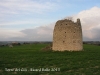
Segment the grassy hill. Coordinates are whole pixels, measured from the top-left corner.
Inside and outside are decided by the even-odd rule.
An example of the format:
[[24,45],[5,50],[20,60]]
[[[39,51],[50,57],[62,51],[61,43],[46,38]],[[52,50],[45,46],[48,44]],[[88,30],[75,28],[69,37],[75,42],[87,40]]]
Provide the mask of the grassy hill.
[[41,48],[43,48],[49,44],[33,44],[31,45],[27,44],[29,45],[14,46],[13,48],[9,48],[8,46],[2,47],[0,47],[0,75],[100,75],[100,46],[90,45],[84,45],[84,51],[76,52],[67,52],[69,51],[61,52],[46,51],[42,51]]

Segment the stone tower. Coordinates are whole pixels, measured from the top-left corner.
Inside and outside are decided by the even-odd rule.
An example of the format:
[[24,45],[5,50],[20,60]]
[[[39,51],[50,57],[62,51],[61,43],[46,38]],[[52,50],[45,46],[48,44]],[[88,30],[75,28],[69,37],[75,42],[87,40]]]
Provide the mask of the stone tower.
[[53,37],[53,43],[52,50],[57,51],[66,51],[64,50],[71,51],[81,51],[83,48],[82,35],[82,31],[80,19],[77,19],[77,22],[73,22],[72,20],[66,19],[65,20],[61,20],[57,21],[54,28]]

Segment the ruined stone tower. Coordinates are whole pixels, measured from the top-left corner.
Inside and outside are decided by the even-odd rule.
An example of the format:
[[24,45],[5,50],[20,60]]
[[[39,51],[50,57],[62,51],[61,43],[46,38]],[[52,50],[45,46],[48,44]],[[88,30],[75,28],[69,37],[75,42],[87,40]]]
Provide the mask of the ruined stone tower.
[[54,28],[53,37],[53,43],[52,50],[57,51],[63,51],[67,50],[68,51],[81,51],[83,48],[82,35],[82,31],[80,19],[77,19],[77,22],[73,22],[72,20],[64,19],[66,20],[61,20],[57,21]]

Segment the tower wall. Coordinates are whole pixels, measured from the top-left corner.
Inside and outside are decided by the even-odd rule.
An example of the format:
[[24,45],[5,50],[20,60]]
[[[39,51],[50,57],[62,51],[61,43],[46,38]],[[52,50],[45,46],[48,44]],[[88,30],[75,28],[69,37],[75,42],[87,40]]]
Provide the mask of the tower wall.
[[81,26],[80,19],[77,19],[77,21],[75,24],[73,21],[65,19],[66,20],[60,20],[56,22],[53,33],[53,43],[52,50],[57,51],[66,51],[64,50],[73,51],[79,51],[83,49],[82,36],[82,31]]

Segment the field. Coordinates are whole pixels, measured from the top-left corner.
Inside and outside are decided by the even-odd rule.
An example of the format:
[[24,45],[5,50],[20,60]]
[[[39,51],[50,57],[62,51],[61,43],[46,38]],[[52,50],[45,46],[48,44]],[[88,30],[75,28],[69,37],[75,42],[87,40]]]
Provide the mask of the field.
[[90,45],[84,45],[84,51],[76,52],[72,52],[64,51],[65,52],[44,51],[40,50],[49,44],[31,44],[33,45],[26,44],[28,45],[15,46],[12,48],[7,47],[9,46],[1,47],[0,48],[0,75],[100,75],[100,46]]

